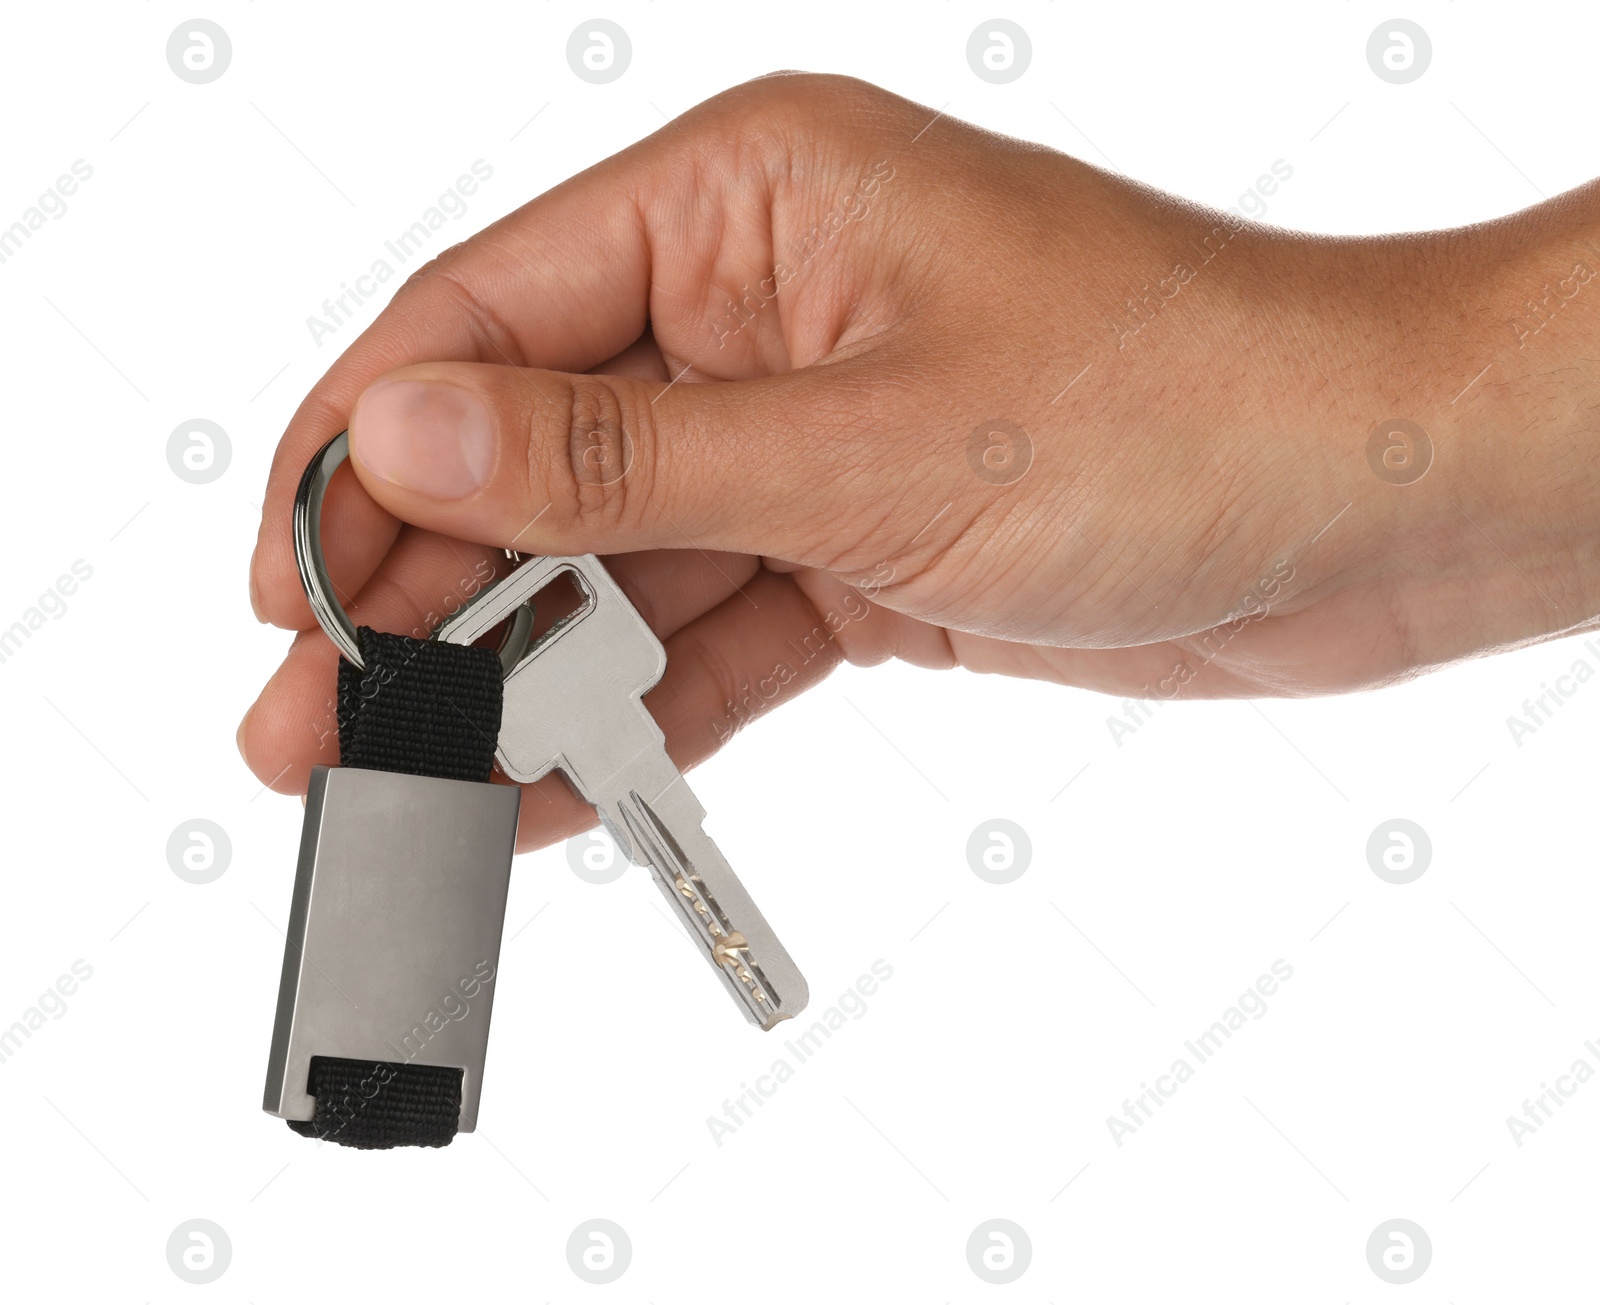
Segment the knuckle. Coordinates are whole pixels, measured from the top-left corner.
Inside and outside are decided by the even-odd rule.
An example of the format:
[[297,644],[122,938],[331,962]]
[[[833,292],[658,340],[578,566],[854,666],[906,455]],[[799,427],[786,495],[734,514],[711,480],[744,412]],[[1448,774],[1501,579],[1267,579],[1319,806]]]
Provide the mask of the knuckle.
[[765,159],[772,167],[795,156],[814,152],[817,136],[842,129],[859,138],[880,129],[902,101],[872,84],[839,74],[783,71],[761,76],[728,89],[693,110],[688,117],[706,128],[709,138],[753,159]]
[[851,106],[870,101],[882,102],[889,98],[887,93],[869,83],[847,75],[788,70],[778,70],[744,83],[723,94],[755,100],[776,112],[802,118],[815,114],[820,104],[831,102]]
[[545,465],[535,470],[535,479],[548,483],[552,501],[564,508],[570,520],[579,525],[614,526],[635,517],[646,495],[642,463],[654,444],[649,404],[631,384],[610,378],[575,376],[562,379],[561,389],[548,416],[548,440],[529,440],[530,453],[538,448]]
[[396,297],[397,302],[403,297],[422,317],[454,317],[463,322],[480,356],[518,366],[526,366],[519,338],[484,295],[475,289],[470,269],[489,253],[475,236],[444,250],[406,277]]
[[[465,322],[480,355],[516,366],[526,365],[518,335],[505,321],[498,312],[455,268],[451,249],[435,260],[430,280],[436,292]],[[485,343],[489,346],[486,352],[482,347]]]
[[752,689],[747,677],[726,656],[720,641],[703,636],[691,625],[675,635],[672,663],[683,701],[702,703],[710,711],[706,723],[711,735],[720,743],[724,743],[759,713],[761,704],[752,704]]
[[415,295],[428,284],[440,265],[442,254],[433,257],[410,272],[401,283],[396,298],[403,296],[410,297]]

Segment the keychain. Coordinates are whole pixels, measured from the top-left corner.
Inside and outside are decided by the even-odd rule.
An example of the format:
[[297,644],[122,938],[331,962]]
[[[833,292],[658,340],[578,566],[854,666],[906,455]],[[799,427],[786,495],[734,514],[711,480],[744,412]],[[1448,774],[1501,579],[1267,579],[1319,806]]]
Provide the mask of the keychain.
[[[665,650],[596,556],[532,558],[476,597],[426,640],[356,628],[335,597],[321,547],[320,512],[330,478],[349,454],[343,432],[312,458],[296,492],[293,527],[297,563],[314,615],[340,651],[338,713],[341,765],[312,768],[263,1107],[305,1135],[356,1147],[441,1146],[476,1124],[520,796],[517,786],[489,782],[496,758],[507,778],[525,785],[558,768],[634,864],[647,865],[727,990],[751,1022],[766,1031],[803,1009],[809,993],[799,970],[703,827],[704,811],[666,751],[664,737],[641,700],[666,670]],[[580,603],[533,639],[532,599],[563,580],[576,586]],[[498,653],[472,645],[503,622],[507,629]]]

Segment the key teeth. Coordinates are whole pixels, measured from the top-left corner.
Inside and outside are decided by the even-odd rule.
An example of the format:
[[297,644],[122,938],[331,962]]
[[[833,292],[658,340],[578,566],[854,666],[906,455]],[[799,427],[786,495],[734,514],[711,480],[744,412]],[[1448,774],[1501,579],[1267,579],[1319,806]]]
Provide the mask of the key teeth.
[[[766,1019],[753,1018],[753,1022],[765,1032],[769,1032],[780,1023],[796,1016],[806,1008],[809,1000],[809,989],[802,976],[796,975],[795,986],[784,998],[775,998],[769,984],[756,989],[745,967],[741,966],[735,972],[735,977],[751,989],[757,1001],[768,1013]],[[719,962],[732,963],[724,953],[736,954],[745,949],[743,936],[734,932],[725,943],[718,944],[714,953]],[[739,939],[736,945],[732,939]]]
[[[747,951],[749,945],[743,934],[735,931],[723,935],[718,925],[712,924],[709,931],[719,940],[713,945],[713,957],[721,964],[733,963],[737,968],[741,963],[739,954]],[[747,977],[741,973],[740,978]]]
[[764,1031],[770,1031],[778,1024],[786,1020],[794,1018],[805,1010],[809,1002],[809,989],[804,977],[796,973],[792,991],[783,998],[780,1006],[775,1006],[771,1018],[761,1026]]
[[651,803],[634,790],[617,812],[628,833],[635,860],[651,866],[659,886],[677,906],[692,936],[724,979],[749,1020],[765,1032],[804,1009],[809,997],[807,986],[774,938],[775,949],[784,962],[779,969],[795,972],[781,994],[776,994],[758,956],[752,957],[752,945],[725,912]]
[[[440,626],[438,638],[467,643],[513,612],[524,612],[531,597],[569,572],[586,605],[552,624],[508,673],[498,760],[507,778],[529,784],[559,768],[575,790],[596,808],[603,824],[630,863],[649,867],[686,929],[751,1022],[766,1031],[805,1008],[809,994],[792,961],[702,826],[706,813],[666,751],[664,736],[641,698],[660,681],[667,663],[664,647],[595,555],[531,558]],[[576,680],[596,690],[549,713],[544,694],[572,687]],[[710,854],[709,886],[681,843]],[[569,729],[605,744],[575,757],[568,748],[581,741]],[[756,936],[754,948],[735,928],[740,923]]]

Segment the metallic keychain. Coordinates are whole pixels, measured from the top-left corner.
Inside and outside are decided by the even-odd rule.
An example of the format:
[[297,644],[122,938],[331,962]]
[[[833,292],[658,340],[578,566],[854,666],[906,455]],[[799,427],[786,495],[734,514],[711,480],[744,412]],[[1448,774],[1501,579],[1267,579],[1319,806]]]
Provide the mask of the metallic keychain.
[[[326,492],[335,472],[348,459],[348,432],[341,432],[320,449],[308,464],[299,483],[293,506],[292,532],[297,568],[314,617],[341,654],[357,668],[363,667],[354,624],[335,596],[335,587],[327,570],[321,537],[321,511]],[[524,602],[510,616],[510,622],[499,651],[503,670],[508,676],[526,650],[533,624],[533,608]],[[442,636],[442,629],[433,632],[434,639]]]
[[[475,1127],[491,1008],[485,989],[478,1012],[424,1041],[417,1024],[456,979],[497,966],[518,808],[517,787],[318,765],[312,772],[267,1082],[265,1109],[290,1120],[312,1119],[316,1102],[305,1089],[312,1056],[390,1062],[410,1060],[415,1043],[426,1041],[426,1063],[463,1070],[459,1132]],[[505,775],[520,785],[559,769],[633,863],[648,866],[694,940],[748,1020],[766,1031],[801,1011],[809,998],[805,978],[703,826],[705,813],[666,751],[664,737],[642,701],[667,667],[664,648],[596,556],[532,558],[476,596],[429,637],[466,645],[506,623],[499,657],[506,684],[496,756]],[[293,535],[299,572],[316,619],[350,664],[363,666],[355,627],[335,596],[321,548],[320,511],[331,477],[349,454],[343,432],[314,456],[301,479],[294,505]],[[568,579],[582,601],[532,640],[534,597]]]
[[[519,807],[519,789],[510,786],[347,767],[315,766],[311,773],[265,1090],[264,1110],[289,1120],[312,1120],[318,1103],[308,1090],[312,1057],[461,1069],[460,1132],[475,1128]],[[294,537],[300,574],[318,621],[351,664],[362,665],[354,624],[334,596],[321,548],[320,509],[331,476],[347,455],[347,435],[341,434],[313,458],[300,483],[294,506]],[[527,645],[533,614],[519,605],[499,653],[503,670],[515,665]]]

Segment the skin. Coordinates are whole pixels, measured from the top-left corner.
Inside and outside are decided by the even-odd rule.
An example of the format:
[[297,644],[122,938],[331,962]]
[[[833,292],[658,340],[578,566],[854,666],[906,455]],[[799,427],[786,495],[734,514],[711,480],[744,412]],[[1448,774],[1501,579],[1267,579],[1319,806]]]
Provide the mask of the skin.
[[[423,634],[514,547],[525,554],[598,553],[668,647],[669,671],[647,700],[680,767],[700,762],[758,714],[814,685],[843,659],[1025,676],[1126,697],[1312,695],[1382,686],[1454,661],[1600,625],[1600,474],[1591,390],[1600,330],[1600,188],[1592,184],[1510,217],[1460,230],[1356,240],[1310,236],[1241,223],[1032,144],[1000,138],[851,79],[784,73],[735,88],[528,204],[422,268],[305,398],[277,449],[250,579],[259,618],[299,633],[238,735],[246,761],[276,791],[304,793],[310,766],[338,761],[330,702],[337,654],[311,618],[294,566],[288,523],[296,479],[315,449],[348,425],[356,477],[340,473],[323,512],[329,569],[357,624]],[[521,847],[538,847],[593,825],[593,814],[554,775],[524,791]],[[1422,427],[1432,448],[1383,434],[1397,417]],[[454,451],[464,424],[482,435],[470,459]],[[1368,460],[1375,429],[1391,462]]]

